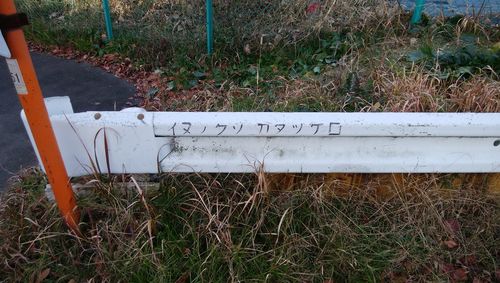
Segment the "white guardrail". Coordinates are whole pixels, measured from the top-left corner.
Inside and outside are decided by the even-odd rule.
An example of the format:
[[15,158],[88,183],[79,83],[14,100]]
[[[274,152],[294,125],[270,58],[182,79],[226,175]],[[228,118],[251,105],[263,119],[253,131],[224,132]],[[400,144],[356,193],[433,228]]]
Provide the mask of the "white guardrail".
[[[140,108],[131,108],[116,112],[92,112],[74,113],[68,96],[45,99],[55,133],[69,176],[90,175],[97,168],[103,173],[220,172],[254,172],[258,170],[269,172],[324,173],[328,172],[349,173],[367,173],[500,172],[500,113],[288,113],[148,112]],[[33,145],[36,149],[23,112],[22,117]]]

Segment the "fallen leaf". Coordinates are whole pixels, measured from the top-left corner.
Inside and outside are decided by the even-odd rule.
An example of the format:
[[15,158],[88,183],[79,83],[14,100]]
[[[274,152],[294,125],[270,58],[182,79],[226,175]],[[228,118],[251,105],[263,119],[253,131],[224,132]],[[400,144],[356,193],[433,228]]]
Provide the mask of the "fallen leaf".
[[458,247],[459,245],[454,240],[450,239],[451,240],[446,240],[442,243],[449,249],[454,249]]
[[467,271],[463,268],[458,268],[453,271],[451,275],[451,278],[456,281],[466,281],[468,277],[467,275]]
[[50,273],[50,268],[47,268],[45,269],[38,274],[36,282],[39,283],[43,282],[43,280],[45,280],[48,276]]
[[441,266],[440,266],[443,273],[447,274],[451,274],[455,269],[454,265],[447,263],[445,264],[441,264]]
[[309,14],[316,13],[319,9],[320,8],[320,4],[318,2],[314,2],[314,3],[309,4],[306,11]]
[[473,267],[477,265],[477,259],[475,255],[467,255],[460,259],[459,262],[463,265],[469,267]]
[[456,219],[449,219],[445,221],[445,223],[446,227],[453,233],[455,234],[459,232],[461,227],[459,221]]
[[187,272],[185,273],[174,282],[177,283],[184,283],[188,281],[189,277],[189,273]]
[[397,273],[390,271],[392,272],[387,273],[383,278],[384,279],[383,282],[389,282],[400,283],[404,283],[408,282],[408,276],[402,273]]

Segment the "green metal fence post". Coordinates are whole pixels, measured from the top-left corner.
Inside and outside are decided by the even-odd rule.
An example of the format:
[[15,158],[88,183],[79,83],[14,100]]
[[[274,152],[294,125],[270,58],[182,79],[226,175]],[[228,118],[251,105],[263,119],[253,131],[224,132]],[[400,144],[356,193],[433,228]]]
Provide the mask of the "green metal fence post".
[[207,49],[208,55],[212,55],[213,51],[213,9],[212,0],[206,0],[206,23],[207,43]]
[[414,25],[420,23],[423,11],[425,4],[425,0],[416,0],[416,4],[411,20],[411,25]]
[[107,37],[108,40],[112,40],[113,38],[113,32],[111,16],[110,11],[109,0],[102,0],[103,9],[104,13],[106,27]]

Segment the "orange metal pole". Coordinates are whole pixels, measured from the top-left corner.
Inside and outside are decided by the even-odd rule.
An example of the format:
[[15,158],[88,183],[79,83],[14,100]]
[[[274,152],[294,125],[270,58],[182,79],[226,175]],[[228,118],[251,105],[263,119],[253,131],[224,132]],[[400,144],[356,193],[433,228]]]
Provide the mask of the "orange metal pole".
[[[79,216],[74,195],[69,178],[62,159],[43,98],[42,92],[36,75],[22,29],[20,28],[4,31],[6,41],[13,58],[8,60],[9,67],[18,95],[19,99],[24,110],[50,184],[51,184],[58,207],[68,226],[75,231],[78,231]],[[16,13],[15,5],[13,0],[2,0],[0,4],[0,14],[7,15],[12,15]]]

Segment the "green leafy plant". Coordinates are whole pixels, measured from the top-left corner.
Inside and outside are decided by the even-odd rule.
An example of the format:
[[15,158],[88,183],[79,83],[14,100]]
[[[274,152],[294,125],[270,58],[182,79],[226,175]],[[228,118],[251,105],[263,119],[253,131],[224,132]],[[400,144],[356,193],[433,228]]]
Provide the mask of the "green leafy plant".
[[436,72],[439,78],[445,79],[452,78],[467,77],[483,69],[490,69],[496,73],[500,72],[500,51],[493,48],[487,48],[479,45],[470,38],[474,36],[464,36],[459,46],[443,48],[434,48],[428,45],[424,45],[418,50],[408,53],[407,60],[414,63],[420,63],[426,66],[428,69]]

